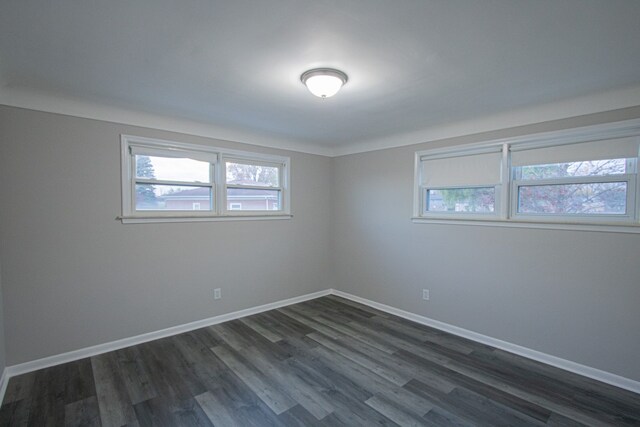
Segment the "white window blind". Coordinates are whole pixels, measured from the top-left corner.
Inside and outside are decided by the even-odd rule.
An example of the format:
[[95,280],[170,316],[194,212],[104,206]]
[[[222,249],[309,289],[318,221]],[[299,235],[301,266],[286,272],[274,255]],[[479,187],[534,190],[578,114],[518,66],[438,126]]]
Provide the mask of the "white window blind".
[[132,145],[130,147],[130,151],[132,155],[141,155],[161,157],[184,158],[215,163],[217,160],[217,154],[204,151],[187,150],[164,148],[149,147],[144,145]]
[[520,166],[549,164],[569,162],[637,157],[640,143],[640,137],[627,137],[614,139],[593,141],[589,142],[542,147],[528,147],[525,145],[515,145],[511,146],[511,165],[515,167]]
[[476,153],[466,153],[459,155],[450,155],[446,157],[440,156],[423,156],[421,160],[422,166],[422,186],[428,188],[442,188],[485,185],[494,186],[500,183],[501,162],[502,156],[501,151],[497,148],[490,152]]

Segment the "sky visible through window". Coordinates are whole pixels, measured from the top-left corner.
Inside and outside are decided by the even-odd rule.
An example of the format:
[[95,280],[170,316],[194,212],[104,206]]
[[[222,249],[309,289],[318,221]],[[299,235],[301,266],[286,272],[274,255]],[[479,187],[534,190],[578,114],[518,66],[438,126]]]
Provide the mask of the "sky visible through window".
[[[191,182],[196,183],[206,183],[210,182],[209,171],[210,162],[194,160],[187,158],[179,158],[148,156],[137,155],[136,157],[137,167],[137,177],[142,178],[152,178],[161,180]],[[154,188],[155,195],[159,196],[176,191],[177,187],[165,185],[156,185]]]
[[178,158],[150,157],[150,158],[158,179],[189,181],[200,182],[209,182],[209,163],[190,159]]

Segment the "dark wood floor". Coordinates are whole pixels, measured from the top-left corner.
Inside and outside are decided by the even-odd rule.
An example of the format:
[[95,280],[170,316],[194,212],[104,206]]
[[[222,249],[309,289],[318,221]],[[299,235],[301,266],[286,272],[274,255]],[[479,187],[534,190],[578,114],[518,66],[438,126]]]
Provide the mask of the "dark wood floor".
[[640,395],[635,394],[395,317],[332,295],[311,301],[19,376],[11,379],[0,412],[1,426],[148,426],[266,426],[419,425],[438,426],[461,425],[514,426],[537,425],[567,426],[640,425]]

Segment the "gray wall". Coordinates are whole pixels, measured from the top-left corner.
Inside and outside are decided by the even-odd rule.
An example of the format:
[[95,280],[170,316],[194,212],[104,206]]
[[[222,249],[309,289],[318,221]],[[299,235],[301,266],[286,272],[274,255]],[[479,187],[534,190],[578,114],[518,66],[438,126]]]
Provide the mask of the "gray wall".
[[[308,155],[7,107],[0,107],[0,250],[7,364],[11,365],[332,287],[530,348],[639,380],[640,328],[640,262],[640,235],[422,224],[411,224],[413,159],[415,150],[638,117],[640,108],[619,111],[431,143],[336,158]],[[120,211],[119,135],[124,133],[292,156],[293,220],[124,225],[115,220]],[[211,289],[222,286],[224,299],[214,302]],[[432,299],[428,303],[421,300],[421,288],[430,288]]]
[[[329,245],[331,158],[275,150],[78,118],[0,106],[0,255],[5,308],[7,363],[11,365],[296,296],[332,287]],[[120,172],[120,133],[161,138],[291,156],[292,220],[158,224],[122,224],[114,219],[120,214],[121,201]],[[222,287],[223,299],[214,302],[212,290]]]
[[[416,150],[617,120],[640,116],[640,107],[614,112],[407,147],[339,157],[334,160],[333,208],[334,264],[337,289],[493,337],[640,381],[640,311],[637,306],[640,301],[640,235],[532,229],[513,229],[477,226],[419,224],[411,223],[414,154]],[[420,299],[423,287],[431,290],[431,301]]]

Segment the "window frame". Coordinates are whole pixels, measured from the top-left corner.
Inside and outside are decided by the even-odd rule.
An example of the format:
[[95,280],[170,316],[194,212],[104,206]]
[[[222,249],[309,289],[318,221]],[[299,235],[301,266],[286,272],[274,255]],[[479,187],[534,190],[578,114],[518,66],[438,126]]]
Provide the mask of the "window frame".
[[[286,170],[281,162],[275,162],[263,160],[255,160],[252,158],[236,156],[223,155],[221,161],[222,173],[224,182],[222,195],[222,209],[225,214],[232,212],[236,215],[241,216],[247,216],[269,212],[281,212],[281,209],[275,210],[259,210],[227,209],[227,201],[228,194],[227,190],[230,188],[268,191],[270,190],[279,192],[279,197],[278,202],[282,207],[285,203],[285,193],[283,185],[286,178],[285,175]],[[226,162],[233,162],[243,164],[278,168],[278,187],[272,187],[255,185],[239,184],[233,184],[229,185],[226,180]]]
[[[457,146],[417,151],[414,159],[414,204],[412,222],[417,223],[480,225],[511,227],[539,228],[640,233],[640,175],[638,171],[639,153],[634,157],[627,157],[627,169],[625,174],[617,174],[581,177],[568,177],[540,180],[528,180],[516,179],[516,167],[511,168],[511,149],[524,150],[630,137],[640,138],[640,118],[624,121],[501,139]],[[437,158],[456,157],[463,155],[472,155],[502,145],[502,156],[500,182],[496,187],[496,215],[472,214],[461,212],[426,212],[426,190],[423,185],[423,159],[431,157]],[[518,191],[522,186],[540,185],[599,183],[607,182],[625,182],[627,186],[626,214],[532,214],[518,213]],[[477,185],[466,185],[462,187],[491,187],[477,182]]]
[[[504,165],[505,159],[504,152],[505,146],[499,147],[493,145],[481,146],[475,145],[474,146],[454,147],[450,149],[442,149],[428,150],[416,152],[415,161],[414,207],[414,218],[433,219],[452,219],[485,220],[491,221],[500,219],[505,203],[503,187]],[[463,185],[441,186],[433,186],[423,185],[424,180],[422,162],[426,160],[435,160],[487,154],[494,152],[501,152],[500,171],[500,182],[495,184],[480,183]],[[495,204],[493,212],[477,213],[479,212],[427,211],[427,194],[429,190],[439,190],[460,189],[463,188],[494,188],[495,194]]]
[[[289,157],[192,144],[123,134],[121,138],[121,181],[122,199],[121,216],[117,218],[125,223],[166,222],[198,222],[203,221],[285,219],[291,218],[289,181],[290,161]],[[226,201],[226,175],[224,159],[230,158],[243,161],[247,163],[277,165],[279,169],[279,190],[281,194],[281,205],[279,210],[248,211],[226,210]],[[211,210],[136,210],[136,197],[135,183],[148,183],[164,185],[182,185],[196,187],[210,187],[211,203]],[[187,158],[209,162],[210,183],[189,182],[141,178],[136,178],[136,168],[135,155],[141,153],[152,156]]]
[[[569,219],[574,222],[595,223],[633,223],[636,219],[636,205],[635,201],[637,177],[637,158],[626,158],[626,164],[627,173],[592,176],[584,176],[553,178],[536,180],[516,179],[516,166],[511,169],[511,204],[510,213],[513,218],[532,221],[541,220],[552,222],[565,222]],[[518,212],[520,193],[520,187],[530,187],[558,185],[614,183],[625,182],[626,188],[625,214],[570,214],[522,213]]]
[[[216,197],[216,184],[217,154],[194,149],[188,150],[172,146],[164,148],[153,146],[147,143],[142,144],[128,144],[127,152],[130,160],[126,166],[129,170],[130,183],[129,194],[125,195],[127,204],[123,199],[123,206],[128,207],[133,216],[150,217],[167,217],[190,216],[204,217],[209,216],[215,211]],[[178,209],[172,210],[136,210],[136,188],[137,184],[150,185],[167,185],[199,188],[208,187],[211,201],[209,210]],[[178,158],[187,158],[209,163],[209,182],[197,182],[163,179],[138,178],[136,173],[137,169],[136,160],[136,155],[143,155],[151,157]]]

